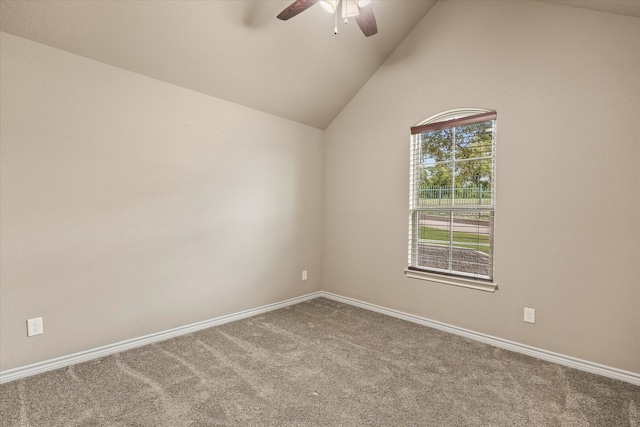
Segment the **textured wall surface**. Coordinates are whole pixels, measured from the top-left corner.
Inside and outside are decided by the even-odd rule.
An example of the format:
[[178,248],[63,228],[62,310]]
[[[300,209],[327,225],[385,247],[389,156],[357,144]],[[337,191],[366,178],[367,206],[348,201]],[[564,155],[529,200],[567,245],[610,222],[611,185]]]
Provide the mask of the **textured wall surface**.
[[[634,372],[640,372],[640,311],[636,305],[640,299],[640,206],[639,201],[640,119],[640,19],[535,2],[475,1],[439,1],[332,124],[325,133],[325,211],[323,273],[324,290],[551,351]],[[496,279],[500,290],[493,294],[403,277],[407,263],[409,127],[434,114],[463,106],[497,110]],[[524,306],[537,309],[537,324],[522,323]]]
[[[640,296],[640,119],[640,19],[528,1],[439,1],[325,132],[2,33],[0,56],[0,371],[276,302],[321,289],[464,328],[621,369],[640,373],[640,310],[636,309]],[[498,111],[497,139],[496,280],[500,289],[494,294],[406,278],[403,273],[407,260],[409,127],[438,112],[461,107],[489,108]],[[43,316],[45,335],[26,338],[26,318]],[[537,309],[536,325],[522,323],[524,306]],[[309,281],[299,280],[302,269],[309,270]]]
[[[322,131],[2,33],[1,82],[1,286],[0,290],[1,370],[8,369],[291,298],[319,289],[322,199]],[[43,316],[45,335],[26,338],[26,320]],[[301,282],[301,270],[309,269],[309,281]]]

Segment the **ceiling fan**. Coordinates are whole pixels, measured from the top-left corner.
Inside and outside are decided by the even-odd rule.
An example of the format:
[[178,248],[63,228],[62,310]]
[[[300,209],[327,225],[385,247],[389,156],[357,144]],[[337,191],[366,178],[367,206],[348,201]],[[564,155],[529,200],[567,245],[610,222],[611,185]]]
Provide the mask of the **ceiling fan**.
[[349,18],[353,17],[366,37],[376,34],[378,30],[376,21],[373,12],[369,6],[370,0],[296,0],[281,12],[277,17],[278,19],[287,20],[299,14],[319,2],[324,9],[335,15],[335,23],[334,34],[338,33],[337,22],[340,16],[347,23]]

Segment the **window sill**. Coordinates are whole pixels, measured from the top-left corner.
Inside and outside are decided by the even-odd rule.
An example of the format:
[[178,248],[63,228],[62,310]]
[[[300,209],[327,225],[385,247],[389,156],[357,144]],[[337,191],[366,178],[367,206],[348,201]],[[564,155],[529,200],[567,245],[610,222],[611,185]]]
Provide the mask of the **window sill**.
[[457,277],[444,276],[428,272],[405,269],[404,272],[406,277],[416,279],[428,281],[478,290],[494,293],[498,288],[497,284],[492,282],[487,282]]

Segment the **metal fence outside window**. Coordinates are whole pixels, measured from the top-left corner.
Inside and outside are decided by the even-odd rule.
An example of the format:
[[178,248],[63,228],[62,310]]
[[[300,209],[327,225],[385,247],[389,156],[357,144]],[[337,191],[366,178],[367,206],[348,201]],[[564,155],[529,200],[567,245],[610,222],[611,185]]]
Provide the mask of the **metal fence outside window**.
[[459,188],[443,187],[427,187],[421,186],[419,189],[419,206],[448,206],[452,205],[452,200],[455,200],[455,205],[461,205],[465,206],[474,205],[492,205],[492,191],[490,187],[484,188],[481,184],[476,187],[463,187]]

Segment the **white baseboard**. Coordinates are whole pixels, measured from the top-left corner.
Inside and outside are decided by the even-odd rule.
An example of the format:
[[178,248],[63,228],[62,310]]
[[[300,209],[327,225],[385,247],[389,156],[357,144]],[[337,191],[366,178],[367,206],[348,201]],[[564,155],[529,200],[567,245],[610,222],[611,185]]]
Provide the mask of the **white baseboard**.
[[259,307],[172,329],[108,345],[0,372],[0,384],[95,359],[134,348],[238,320],[275,310],[320,297],[322,297],[436,329],[468,338],[501,348],[520,353],[580,370],[627,382],[636,385],[640,385],[640,374],[622,370],[556,353],[518,343],[465,329],[417,316],[324,291],[314,293]]
[[623,381],[636,385],[640,385],[640,374],[603,365],[556,353],[473,331],[391,309],[327,292],[322,291],[319,296],[329,299],[358,307],[429,327],[485,343],[500,348],[524,354],[540,359],[588,372]]
[[0,371],[0,384],[72,365],[106,356],[112,354],[194,332],[211,327],[257,315],[320,297],[320,291],[310,294],[263,306],[183,326],[104,346],[19,367],[11,369]]

